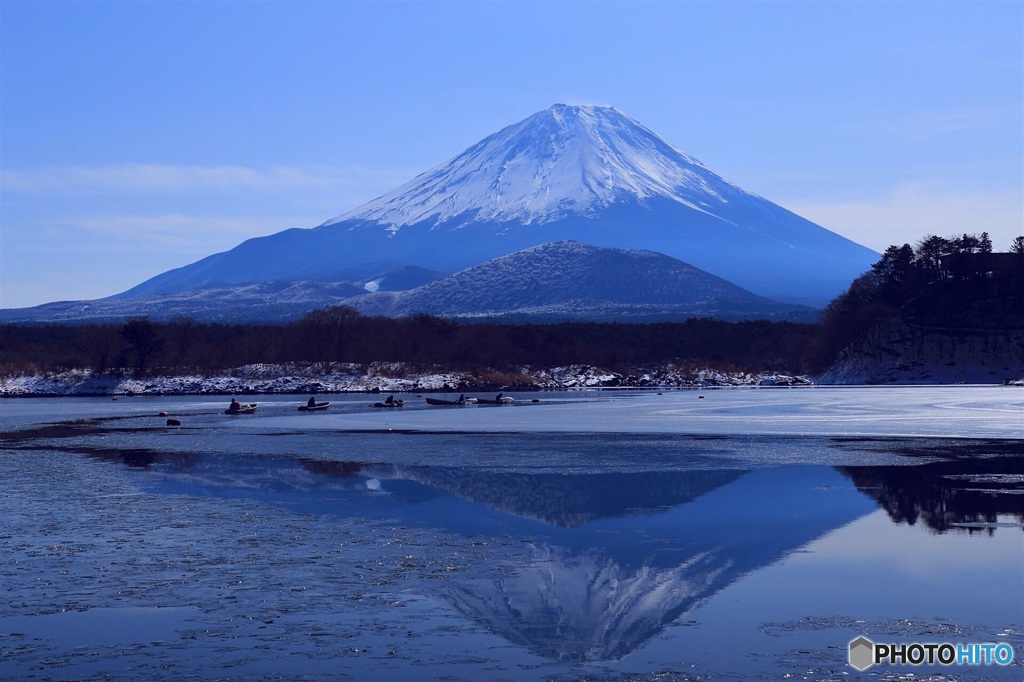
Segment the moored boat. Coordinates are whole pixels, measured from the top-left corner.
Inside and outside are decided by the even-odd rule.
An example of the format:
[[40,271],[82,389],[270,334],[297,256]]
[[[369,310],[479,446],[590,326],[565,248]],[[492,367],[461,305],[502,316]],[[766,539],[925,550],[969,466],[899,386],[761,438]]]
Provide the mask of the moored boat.
[[470,404],[475,404],[478,400],[475,398],[468,398],[461,394],[458,399],[452,400],[428,397],[425,398],[428,405],[443,406],[462,406]]
[[514,402],[514,399],[510,397],[505,397],[501,392],[494,398],[478,398],[474,400],[481,404],[488,404],[499,405],[510,404]]

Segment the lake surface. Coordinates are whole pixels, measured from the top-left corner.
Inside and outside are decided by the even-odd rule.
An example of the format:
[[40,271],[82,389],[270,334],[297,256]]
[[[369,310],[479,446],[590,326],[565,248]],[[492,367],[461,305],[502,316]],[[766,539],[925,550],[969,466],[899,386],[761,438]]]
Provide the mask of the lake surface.
[[[225,416],[227,398],[191,397],[7,399],[0,402],[0,679],[170,679],[537,680],[841,679],[1020,680],[1024,671],[1024,388],[956,386],[519,393],[511,406],[430,407],[412,394],[401,409],[373,409],[374,395],[327,396],[331,409],[317,414],[296,411],[304,396],[237,396],[260,405],[253,415]],[[861,673],[847,663],[848,643],[862,634],[875,642],[1008,643],[1017,653],[1010,666],[877,665]],[[181,427],[167,427],[160,411],[181,419]]]

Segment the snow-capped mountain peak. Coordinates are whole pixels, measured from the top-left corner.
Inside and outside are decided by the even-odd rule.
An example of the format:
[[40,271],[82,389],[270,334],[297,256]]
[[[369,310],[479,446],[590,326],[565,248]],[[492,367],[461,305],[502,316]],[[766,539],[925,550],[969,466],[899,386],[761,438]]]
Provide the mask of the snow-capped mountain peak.
[[487,137],[449,161],[423,173],[401,187],[353,211],[327,221],[324,226],[353,219],[375,222],[393,231],[407,225],[427,222],[436,224],[471,215],[474,221],[544,223],[573,215],[587,215],[625,199],[642,200],[655,196],[667,198],[698,210],[713,213],[716,206],[726,202],[728,194],[744,192],[613,107],[556,105]]
[[[362,287],[384,272],[454,272],[542,243],[572,240],[605,248],[640,249],[668,255],[765,297],[822,306],[877,260],[877,254],[734,185],[613,107],[557,105],[531,116],[480,141],[456,157],[363,206],[311,229],[290,229],[246,241],[235,248],[156,276],[121,295],[131,297],[258,282],[329,281],[362,281]],[[399,289],[390,279],[384,289]]]

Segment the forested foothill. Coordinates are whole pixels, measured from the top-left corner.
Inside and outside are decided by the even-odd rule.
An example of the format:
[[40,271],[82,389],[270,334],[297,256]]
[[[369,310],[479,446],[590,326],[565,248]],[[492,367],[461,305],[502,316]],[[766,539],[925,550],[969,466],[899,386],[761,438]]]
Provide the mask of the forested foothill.
[[494,372],[585,364],[624,374],[641,366],[668,365],[738,372],[778,371],[796,375],[824,371],[842,351],[879,321],[896,318],[912,326],[959,333],[995,328],[1024,330],[1024,237],[1017,237],[1009,252],[994,252],[987,233],[946,238],[927,236],[915,245],[890,246],[879,260],[826,308],[818,324],[759,321],[728,322],[703,318],[676,322],[638,324],[571,322],[548,324],[459,323],[427,315],[393,318],[364,316],[345,305],[315,310],[287,324],[219,324],[183,318],[160,321],[138,316],[117,324],[41,325],[0,325],[0,375],[7,376],[89,369],[94,375],[164,376],[187,373],[213,374],[252,364],[318,363],[395,363],[449,371]]
[[1008,252],[994,252],[988,233],[946,238],[928,235],[914,245],[890,246],[869,270],[854,280],[849,288],[826,307],[806,356],[810,372],[822,371],[831,365],[845,348],[876,326],[887,321],[898,320],[908,328],[923,333],[942,333],[956,338],[985,333],[1024,331],[1024,236],[1015,237]]

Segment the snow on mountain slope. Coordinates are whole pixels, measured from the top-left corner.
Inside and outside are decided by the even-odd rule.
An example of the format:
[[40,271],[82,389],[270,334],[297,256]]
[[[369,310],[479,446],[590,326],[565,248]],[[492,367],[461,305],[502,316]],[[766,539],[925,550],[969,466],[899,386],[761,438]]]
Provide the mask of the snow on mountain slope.
[[361,207],[323,223],[329,225],[354,219],[375,221],[395,232],[403,226],[428,221],[439,224],[472,212],[475,221],[522,222],[547,222],[573,214],[587,215],[626,198],[637,199],[659,196],[711,214],[728,202],[729,195],[746,194],[695,159],[678,151],[646,128],[614,108],[569,106],[559,104],[491,135],[448,162],[426,172],[393,191]]

